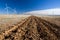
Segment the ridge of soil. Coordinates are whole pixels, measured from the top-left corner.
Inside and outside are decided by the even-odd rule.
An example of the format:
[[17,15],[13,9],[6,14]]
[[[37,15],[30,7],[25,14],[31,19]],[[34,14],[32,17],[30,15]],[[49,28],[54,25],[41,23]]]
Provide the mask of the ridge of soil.
[[55,24],[53,24],[39,17],[33,16],[31,16],[23,20],[17,24],[12,26],[12,28],[6,31],[1,33],[0,36],[0,40],[60,40],[60,27]]

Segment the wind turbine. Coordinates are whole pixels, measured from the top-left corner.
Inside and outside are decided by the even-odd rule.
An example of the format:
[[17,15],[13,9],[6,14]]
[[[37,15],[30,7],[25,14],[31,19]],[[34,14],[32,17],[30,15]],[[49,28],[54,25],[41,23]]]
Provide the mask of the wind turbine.
[[5,8],[7,15],[9,14],[8,9],[9,11],[10,6],[9,8],[6,3],[6,8]]
[[[5,9],[8,16],[9,12],[10,11],[13,11],[13,13],[17,14],[16,8],[14,9],[10,8],[6,3],[6,5]],[[9,9],[10,9],[10,10],[9,10]]]

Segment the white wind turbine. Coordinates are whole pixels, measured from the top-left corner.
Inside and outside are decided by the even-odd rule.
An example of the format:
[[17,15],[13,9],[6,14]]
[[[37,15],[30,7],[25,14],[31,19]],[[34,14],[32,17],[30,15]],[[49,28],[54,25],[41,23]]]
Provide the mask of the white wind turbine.
[[[13,13],[17,14],[17,13],[16,9],[14,9],[10,8],[6,3],[6,8],[3,8],[6,10],[7,16],[9,13],[9,11],[13,11]],[[9,10],[10,9],[12,10]]]
[[8,12],[10,7],[7,6],[7,4],[6,4],[6,8],[5,8],[7,15],[10,13]]

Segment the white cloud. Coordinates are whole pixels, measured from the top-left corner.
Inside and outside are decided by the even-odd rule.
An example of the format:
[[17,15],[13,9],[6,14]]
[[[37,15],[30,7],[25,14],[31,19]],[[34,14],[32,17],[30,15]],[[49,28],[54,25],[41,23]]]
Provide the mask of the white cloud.
[[27,12],[24,14],[36,15],[60,15],[60,8],[56,8],[54,9],[49,9],[43,10],[39,10]]

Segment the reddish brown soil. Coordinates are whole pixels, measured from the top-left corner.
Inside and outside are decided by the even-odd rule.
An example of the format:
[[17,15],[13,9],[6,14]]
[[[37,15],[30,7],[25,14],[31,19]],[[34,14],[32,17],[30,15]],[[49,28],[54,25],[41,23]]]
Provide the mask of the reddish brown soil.
[[33,16],[31,16],[23,20],[17,24],[12,26],[12,28],[11,29],[1,33],[0,36],[0,40],[60,40],[60,27],[55,24],[53,24],[47,21],[42,19],[39,17]]

